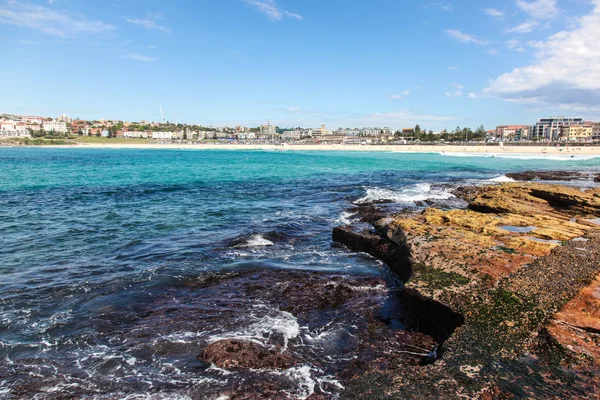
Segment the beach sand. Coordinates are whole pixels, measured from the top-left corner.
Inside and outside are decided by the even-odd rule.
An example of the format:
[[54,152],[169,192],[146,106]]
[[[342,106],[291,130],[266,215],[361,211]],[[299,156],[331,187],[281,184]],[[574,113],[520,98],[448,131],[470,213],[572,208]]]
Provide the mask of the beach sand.
[[160,143],[150,144],[146,143],[142,144],[132,143],[128,144],[116,143],[87,143],[74,146],[43,146],[48,147],[100,148],[147,149],[175,149],[198,150],[271,150],[294,151],[372,151],[395,152],[450,153],[499,154],[503,154],[570,155],[600,155],[600,147],[559,147],[537,146],[489,146],[477,145],[471,146],[449,145],[353,145],[327,144],[310,145],[296,144],[285,145],[237,144],[172,144]]

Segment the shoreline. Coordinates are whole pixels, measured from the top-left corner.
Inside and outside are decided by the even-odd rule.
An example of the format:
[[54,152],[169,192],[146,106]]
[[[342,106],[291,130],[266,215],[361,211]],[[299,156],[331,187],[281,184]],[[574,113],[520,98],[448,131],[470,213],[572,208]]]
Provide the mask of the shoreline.
[[350,145],[327,144],[309,145],[296,144],[292,145],[254,144],[165,144],[158,143],[154,144],[86,143],[87,144],[63,145],[33,146],[30,147],[60,148],[109,149],[160,149],[183,150],[252,150],[275,151],[324,151],[377,152],[420,153],[444,153],[487,154],[491,155],[508,154],[562,155],[560,156],[593,155],[600,156],[600,147],[559,147],[537,146],[494,146],[476,145],[472,146],[456,145]]

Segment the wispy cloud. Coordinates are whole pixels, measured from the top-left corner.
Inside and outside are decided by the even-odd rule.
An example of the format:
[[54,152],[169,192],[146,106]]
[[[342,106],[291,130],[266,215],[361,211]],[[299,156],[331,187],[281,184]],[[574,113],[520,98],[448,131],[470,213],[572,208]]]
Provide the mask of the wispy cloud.
[[508,49],[513,50],[519,52],[525,52],[525,50],[522,45],[521,41],[517,39],[512,39],[505,42]]
[[40,43],[38,42],[27,40],[20,40],[21,45],[22,44],[29,45],[40,45]]
[[483,9],[483,11],[486,15],[499,19],[503,19],[504,15],[504,11],[492,8],[485,8],[487,9]]
[[449,97],[458,97],[462,96],[462,92],[461,90],[457,90],[457,91],[450,93],[452,92],[446,92],[445,95]]
[[464,89],[464,86],[455,82],[454,82],[451,84],[454,88],[459,89]]
[[473,99],[478,98],[478,95],[476,93],[470,92],[468,95],[469,98]]
[[410,96],[411,92],[411,90],[410,89],[403,91],[403,92],[390,95],[389,98],[394,99],[402,99],[408,96]]
[[495,49],[489,49],[485,51],[487,52],[486,53],[493,56],[498,56],[501,54]]
[[130,53],[123,57],[125,58],[137,61],[146,62],[153,62],[158,60],[157,58],[141,55],[137,53]]
[[527,33],[532,32],[535,28],[539,26],[539,22],[534,20],[529,20],[531,21],[526,21],[514,27],[510,28],[505,31],[508,33]]
[[532,1],[518,0],[516,2],[517,7],[535,19],[544,20],[557,18],[560,13],[560,10],[557,5],[557,0],[536,0]]
[[481,45],[487,45],[491,41],[480,38],[476,36],[465,33],[459,30],[450,29],[445,31],[450,37],[459,41],[466,43],[471,43]]
[[436,8],[440,9],[444,11],[452,11],[453,9],[453,4],[448,2],[434,2],[429,4],[428,4],[424,7],[427,8]]
[[136,19],[126,18],[126,21],[133,24],[141,26],[146,29],[153,30],[157,30],[162,31],[169,34],[172,30],[164,26],[158,24],[153,18],[157,18],[157,15],[149,15],[149,17],[145,19]]
[[91,20],[82,15],[72,14],[66,11],[57,11],[44,7],[16,1],[10,1],[0,6],[0,23],[14,25],[23,28],[38,30],[51,35],[65,38],[77,36],[79,34],[95,34],[114,29],[114,27],[101,21]]
[[449,66],[448,65],[447,70],[457,70],[460,68],[456,66]]
[[273,21],[277,21],[281,20],[286,17],[298,20],[302,20],[302,16],[296,13],[291,12],[284,10],[282,10],[275,0],[244,0],[247,4],[255,8],[260,12],[267,16],[269,20]]

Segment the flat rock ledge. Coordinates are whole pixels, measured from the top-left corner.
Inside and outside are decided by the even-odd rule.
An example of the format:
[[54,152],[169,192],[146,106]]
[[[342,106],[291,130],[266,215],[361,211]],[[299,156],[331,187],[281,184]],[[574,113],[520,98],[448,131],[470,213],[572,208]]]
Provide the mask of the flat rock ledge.
[[[600,188],[589,189],[537,183],[504,183],[492,186],[459,188],[455,194],[468,202],[468,208],[447,210],[429,208],[417,213],[386,216],[372,223],[372,228],[349,226],[334,228],[333,239],[355,250],[366,252],[384,261],[405,283],[405,288],[438,303],[463,316],[464,321],[441,347],[442,357],[433,364],[407,370],[371,371],[350,380],[342,397],[379,399],[396,398],[600,398],[600,229]],[[429,318],[446,318],[441,314]]]

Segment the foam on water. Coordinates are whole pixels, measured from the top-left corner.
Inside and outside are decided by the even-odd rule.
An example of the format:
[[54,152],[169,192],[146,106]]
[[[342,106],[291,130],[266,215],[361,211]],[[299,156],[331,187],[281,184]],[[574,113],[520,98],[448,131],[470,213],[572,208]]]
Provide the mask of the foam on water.
[[289,341],[298,337],[300,333],[300,327],[296,318],[289,312],[277,310],[276,316],[268,315],[257,318],[256,322],[244,327],[238,331],[219,334],[208,337],[208,342],[210,343],[226,339],[243,339],[253,341],[262,345],[268,345],[271,338],[283,340],[283,350],[287,349]]
[[498,158],[520,160],[537,160],[560,161],[582,161],[595,159],[600,157],[595,155],[557,154],[553,154],[521,153],[473,153],[451,152],[442,152],[437,153],[443,156],[456,157]]
[[274,244],[273,242],[264,238],[260,235],[255,235],[247,241],[247,243],[239,247],[260,247],[273,246]]
[[453,194],[448,191],[441,189],[433,189],[430,183],[421,183],[398,190],[394,190],[382,188],[368,188],[366,196],[354,202],[357,204],[362,204],[377,201],[389,201],[406,204],[420,201],[433,200],[446,200],[455,197]]
[[515,182],[515,180],[506,176],[507,175],[501,175],[501,176],[487,180],[490,182],[500,182],[498,183],[505,182]]

